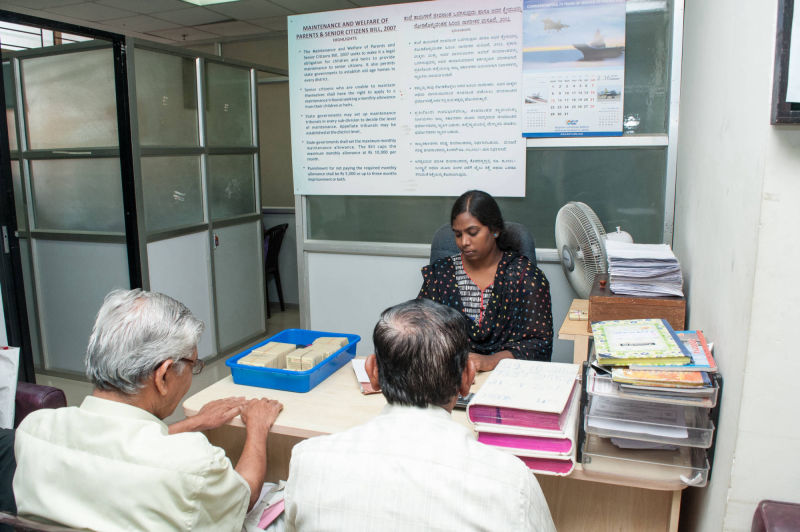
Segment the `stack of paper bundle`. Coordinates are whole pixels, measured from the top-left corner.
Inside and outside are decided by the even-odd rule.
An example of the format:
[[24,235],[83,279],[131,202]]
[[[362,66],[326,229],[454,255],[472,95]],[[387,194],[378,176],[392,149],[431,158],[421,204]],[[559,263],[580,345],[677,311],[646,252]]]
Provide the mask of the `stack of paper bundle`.
[[310,346],[302,346],[277,342],[271,342],[253,349],[251,353],[238,360],[239,364],[290,370],[295,371],[304,371],[309,370],[337,351],[346,346],[348,342],[346,337],[319,337]]
[[281,369],[286,367],[286,356],[296,349],[296,345],[292,344],[277,342],[270,342],[252,350],[251,353],[239,359],[238,363],[248,365]]
[[608,269],[611,291],[615,293],[642,297],[673,296],[683,296],[682,286],[683,282],[680,264],[669,246],[665,244],[639,244],[606,240],[606,250],[608,258]]
[[519,457],[533,472],[558,475],[568,475],[574,469],[580,386],[576,385],[579,375],[580,365],[506,359],[501,361],[468,405],[467,414],[478,434],[478,440]]

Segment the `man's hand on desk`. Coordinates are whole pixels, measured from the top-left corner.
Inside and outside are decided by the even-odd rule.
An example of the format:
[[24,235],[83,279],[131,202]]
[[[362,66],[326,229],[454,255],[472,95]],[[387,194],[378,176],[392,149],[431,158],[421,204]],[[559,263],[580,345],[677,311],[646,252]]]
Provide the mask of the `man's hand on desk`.
[[242,413],[247,401],[244,397],[231,397],[212,401],[206,404],[199,410],[197,414],[169,426],[169,433],[174,434],[182,432],[197,431],[202,431],[220,427]]
[[266,436],[283,408],[282,404],[276,400],[272,400],[265,398],[253,399],[246,401],[242,409],[241,416],[242,421],[245,425],[248,433],[252,431],[261,432]]

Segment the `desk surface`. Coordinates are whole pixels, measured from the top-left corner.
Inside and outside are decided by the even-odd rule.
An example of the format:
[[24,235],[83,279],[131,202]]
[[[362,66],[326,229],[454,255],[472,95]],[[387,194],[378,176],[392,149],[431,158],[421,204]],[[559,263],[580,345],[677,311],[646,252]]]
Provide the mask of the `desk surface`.
[[[281,401],[284,407],[271,432],[278,436],[271,439],[268,451],[269,470],[275,474],[271,481],[286,478],[292,446],[303,438],[342,431],[365,422],[379,413],[386,403],[382,394],[361,395],[353,369],[347,364],[308,393],[289,392],[234,384],[230,375],[187,399],[183,404],[186,415],[193,415],[205,404],[212,400],[232,396],[243,396],[249,398],[269,397]],[[583,531],[589,529],[600,531],[634,530],[646,532],[653,531],[677,531],[681,494],[680,490],[664,491],[635,479],[604,478],[585,473],[579,463],[568,477],[537,475],[559,532]],[[230,424],[234,427],[222,427],[209,432],[209,440],[225,449],[235,463],[244,441],[243,424],[237,416]],[[463,410],[453,410],[453,420],[472,428]],[[489,376],[488,372],[477,376],[473,391],[477,390]]]
[[[183,406],[186,416],[194,415],[205,404],[216,399],[234,396],[243,396],[249,399],[266,397],[280,401],[285,406],[270,432],[301,439],[339,432],[364,423],[379,414],[386,403],[382,394],[362,395],[353,370],[349,363],[307,393],[293,392],[235,384],[230,375],[185,400]],[[602,476],[595,473],[587,475],[579,462],[568,478],[650,489],[662,489],[647,482],[629,478],[623,479]],[[455,409],[452,414],[453,420],[469,428],[473,428],[464,410]],[[473,392],[477,391],[491,373],[479,373],[472,388]],[[228,424],[244,428],[241,418],[237,417]]]
[[[383,394],[362,395],[352,365],[348,363],[306,394],[234,384],[231,375],[188,398],[183,404],[186,416],[194,415],[205,404],[216,399],[234,396],[243,396],[249,399],[266,397],[280,401],[285,406],[271,432],[302,438],[339,432],[361,424],[378,415],[386,404]],[[453,419],[465,426],[472,428],[464,410],[453,410]],[[473,390],[477,390],[489,376],[488,372],[477,375]],[[238,416],[229,424],[243,428],[242,420]]]

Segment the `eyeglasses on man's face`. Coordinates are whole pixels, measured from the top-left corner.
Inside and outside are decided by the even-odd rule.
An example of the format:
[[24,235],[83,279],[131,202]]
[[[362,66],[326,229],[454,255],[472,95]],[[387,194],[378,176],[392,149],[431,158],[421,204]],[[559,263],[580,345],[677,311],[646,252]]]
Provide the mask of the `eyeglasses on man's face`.
[[191,366],[191,371],[192,375],[199,375],[202,371],[204,367],[204,360],[197,358],[193,359],[187,358],[182,358],[178,360],[180,360]]

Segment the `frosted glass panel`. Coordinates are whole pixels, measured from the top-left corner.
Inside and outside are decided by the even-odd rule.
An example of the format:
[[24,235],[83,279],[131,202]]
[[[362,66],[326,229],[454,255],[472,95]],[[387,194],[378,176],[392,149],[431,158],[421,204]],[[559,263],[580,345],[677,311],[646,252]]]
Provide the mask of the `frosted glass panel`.
[[199,156],[179,156],[177,157],[143,157],[141,163],[145,208],[146,225],[148,232],[160,231],[204,222]]
[[[672,0],[660,4],[656,2],[629,2],[626,24],[624,117],[631,117],[625,129],[631,133],[641,134],[666,133],[671,57],[670,48],[672,28],[671,24]],[[649,4],[652,9],[638,9],[645,4]]]
[[206,67],[208,84],[207,121],[207,137],[209,146],[249,146],[253,145],[252,136],[252,121],[250,83],[250,72],[246,69],[208,62]]
[[195,63],[193,59],[140,49],[135,49],[135,71],[140,143],[144,146],[198,146],[198,125]]
[[211,218],[216,220],[255,212],[255,190],[253,166],[253,155],[227,155],[225,156],[209,156],[208,161],[210,197]]
[[118,159],[96,159],[36,160],[31,162],[34,215],[35,228],[42,230],[102,231],[124,233],[124,223],[120,169],[120,165]]
[[16,96],[15,87],[13,81],[13,70],[10,63],[4,62],[2,66],[3,70],[3,80],[5,95],[5,103],[7,126],[8,126],[9,146],[11,151],[16,151],[18,148],[16,129]]
[[114,147],[118,145],[118,137],[112,49],[108,48],[24,59],[22,63],[23,84],[29,133],[30,147],[36,149],[95,147]]
[[20,163],[18,160],[11,160],[11,166],[14,200],[17,224],[18,229],[23,230],[27,230],[27,217],[25,195],[21,180]]

